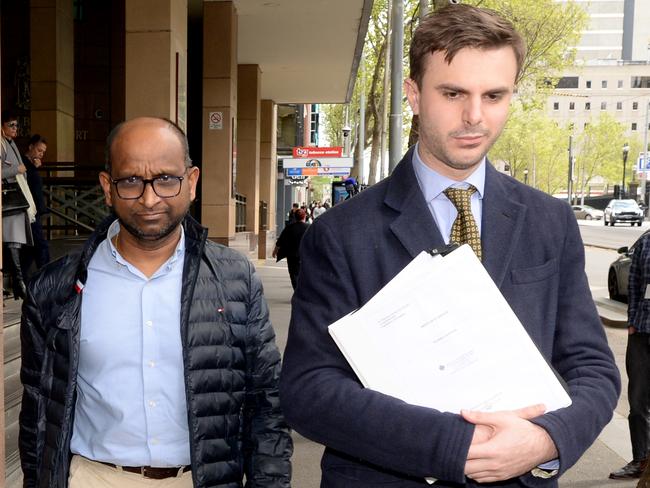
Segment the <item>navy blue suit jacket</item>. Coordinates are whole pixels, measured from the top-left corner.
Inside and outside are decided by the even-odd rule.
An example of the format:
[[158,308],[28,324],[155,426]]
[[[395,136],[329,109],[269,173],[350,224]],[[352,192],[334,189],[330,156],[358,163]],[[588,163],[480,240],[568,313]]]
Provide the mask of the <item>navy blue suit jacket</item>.
[[[292,300],[292,315],[281,380],[281,399],[287,421],[299,432],[327,447],[322,460],[322,487],[423,487],[425,476],[437,477],[439,486],[475,486],[464,475],[464,466],[474,427],[457,415],[406,404],[398,399],[363,388],[326,330],[329,324],[365,303],[421,251],[445,244],[419,188],[411,163],[412,148],[389,178],[325,213],[311,225],[302,242],[300,284]],[[591,444],[610,419],[620,391],[620,377],[593,302],[584,271],[584,249],[574,215],[568,205],[498,172],[488,163],[482,211],[483,264],[542,353],[566,381],[573,402],[570,407],[533,419],[547,430],[558,448],[562,472],[571,467]],[[528,474],[497,486],[557,486],[557,477],[546,481]]]

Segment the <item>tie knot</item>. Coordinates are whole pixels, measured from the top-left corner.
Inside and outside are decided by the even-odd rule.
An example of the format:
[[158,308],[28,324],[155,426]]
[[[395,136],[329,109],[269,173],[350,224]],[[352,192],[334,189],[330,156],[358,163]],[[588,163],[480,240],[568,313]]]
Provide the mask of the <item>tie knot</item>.
[[454,205],[458,210],[461,206],[463,207],[470,204],[471,197],[477,190],[474,186],[470,185],[465,189],[452,187],[448,187],[444,192],[447,197]]

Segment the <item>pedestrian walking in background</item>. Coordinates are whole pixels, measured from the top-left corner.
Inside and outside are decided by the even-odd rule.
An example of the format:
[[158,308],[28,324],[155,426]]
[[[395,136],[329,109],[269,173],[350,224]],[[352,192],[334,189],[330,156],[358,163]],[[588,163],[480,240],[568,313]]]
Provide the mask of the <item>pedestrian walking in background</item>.
[[635,245],[630,266],[628,285],[628,337],[625,362],[628,379],[628,398],[630,409],[628,420],[633,458],[629,463],[608,475],[612,479],[630,479],[639,478],[648,465],[650,433],[650,233],[644,233]]
[[[584,270],[584,248],[571,206],[497,171],[485,157],[503,130],[525,58],[525,45],[513,25],[493,11],[463,4],[442,7],[419,23],[410,47],[410,78],[404,83],[411,111],[419,116],[419,142],[409,150],[390,176],[316,219],[302,240],[300,285],[295,294],[281,380],[281,397],[287,421],[300,433],[326,446],[321,463],[321,488],[426,487],[425,478],[435,478],[435,487],[477,487],[489,483],[502,488],[558,487],[558,478],[580,458],[612,417],[620,389],[620,376],[593,301]],[[422,251],[440,248],[453,241],[470,245],[542,354],[566,383],[572,405],[547,413],[543,405],[529,405],[517,410],[494,412],[465,411],[455,414],[417,406],[364,387],[327,331],[329,325],[365,304]],[[429,300],[445,300],[444,296],[430,296]],[[474,360],[465,353],[461,360]],[[432,366],[443,358],[432,358]]]
[[289,273],[292,286],[295,291],[298,283],[298,278],[300,271],[300,256],[299,251],[301,242],[305,232],[309,226],[306,222],[306,213],[304,209],[299,209],[295,211],[296,222],[285,227],[276,242],[272,255],[278,261],[285,258],[287,259]]
[[286,225],[292,224],[292,223],[296,222],[296,218],[295,213],[299,208],[299,207],[298,203],[293,203],[288,215],[287,223]]
[[325,213],[326,209],[323,206],[320,201],[318,201],[315,208],[313,210],[313,218],[315,219]]
[[33,240],[33,246],[26,246],[21,249],[21,253],[22,269],[26,279],[29,277],[31,265],[35,262],[38,270],[50,261],[49,246],[48,242],[44,235],[42,224],[42,219],[49,211],[45,203],[42,179],[38,169],[42,166],[42,162],[47,148],[47,140],[38,134],[34,134],[30,139],[27,150],[22,157],[22,161],[26,168],[26,176],[28,185],[36,207],[36,218],[31,224],[31,228]]
[[290,488],[291,435],[279,409],[278,386],[280,359],[260,281],[247,257],[207,239],[208,231],[187,214],[194,199],[200,170],[192,165],[184,132],[170,121],[157,118],[137,118],[118,125],[107,138],[107,170],[99,175],[106,203],[115,212],[95,230],[79,254],[69,255],[42,268],[29,283],[21,324],[23,400],[19,420],[19,447],[25,487],[72,488],[198,488],[240,486],[278,488]]
[[2,232],[3,244],[7,252],[3,254],[10,270],[14,299],[24,298],[26,293],[25,278],[20,257],[22,246],[31,246],[33,242],[31,224],[36,219],[36,207],[32,198],[25,175],[27,169],[23,163],[15,141],[18,134],[18,117],[12,112],[7,110],[1,113],[2,132],[0,157],[1,161],[1,174],[3,181],[3,191],[12,190],[23,197],[27,207],[16,211],[11,210],[7,199],[3,197]]

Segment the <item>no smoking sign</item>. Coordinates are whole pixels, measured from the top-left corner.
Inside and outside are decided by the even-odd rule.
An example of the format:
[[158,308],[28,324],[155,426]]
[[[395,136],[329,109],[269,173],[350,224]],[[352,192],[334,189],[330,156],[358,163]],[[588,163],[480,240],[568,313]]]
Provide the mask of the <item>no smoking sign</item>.
[[221,112],[209,112],[209,129],[212,130],[222,130],[223,128],[223,113]]

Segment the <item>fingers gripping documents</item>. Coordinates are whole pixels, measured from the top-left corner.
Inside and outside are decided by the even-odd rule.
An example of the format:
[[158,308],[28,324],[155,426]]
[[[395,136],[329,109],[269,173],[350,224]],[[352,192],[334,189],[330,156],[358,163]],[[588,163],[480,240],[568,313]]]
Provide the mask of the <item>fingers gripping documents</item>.
[[412,404],[436,409],[444,412],[459,413],[463,410],[490,412],[516,409],[543,403],[548,411],[570,406],[571,399],[469,246],[464,245],[446,256],[432,256],[424,251],[361,308],[330,325],[329,332],[364,386]]

